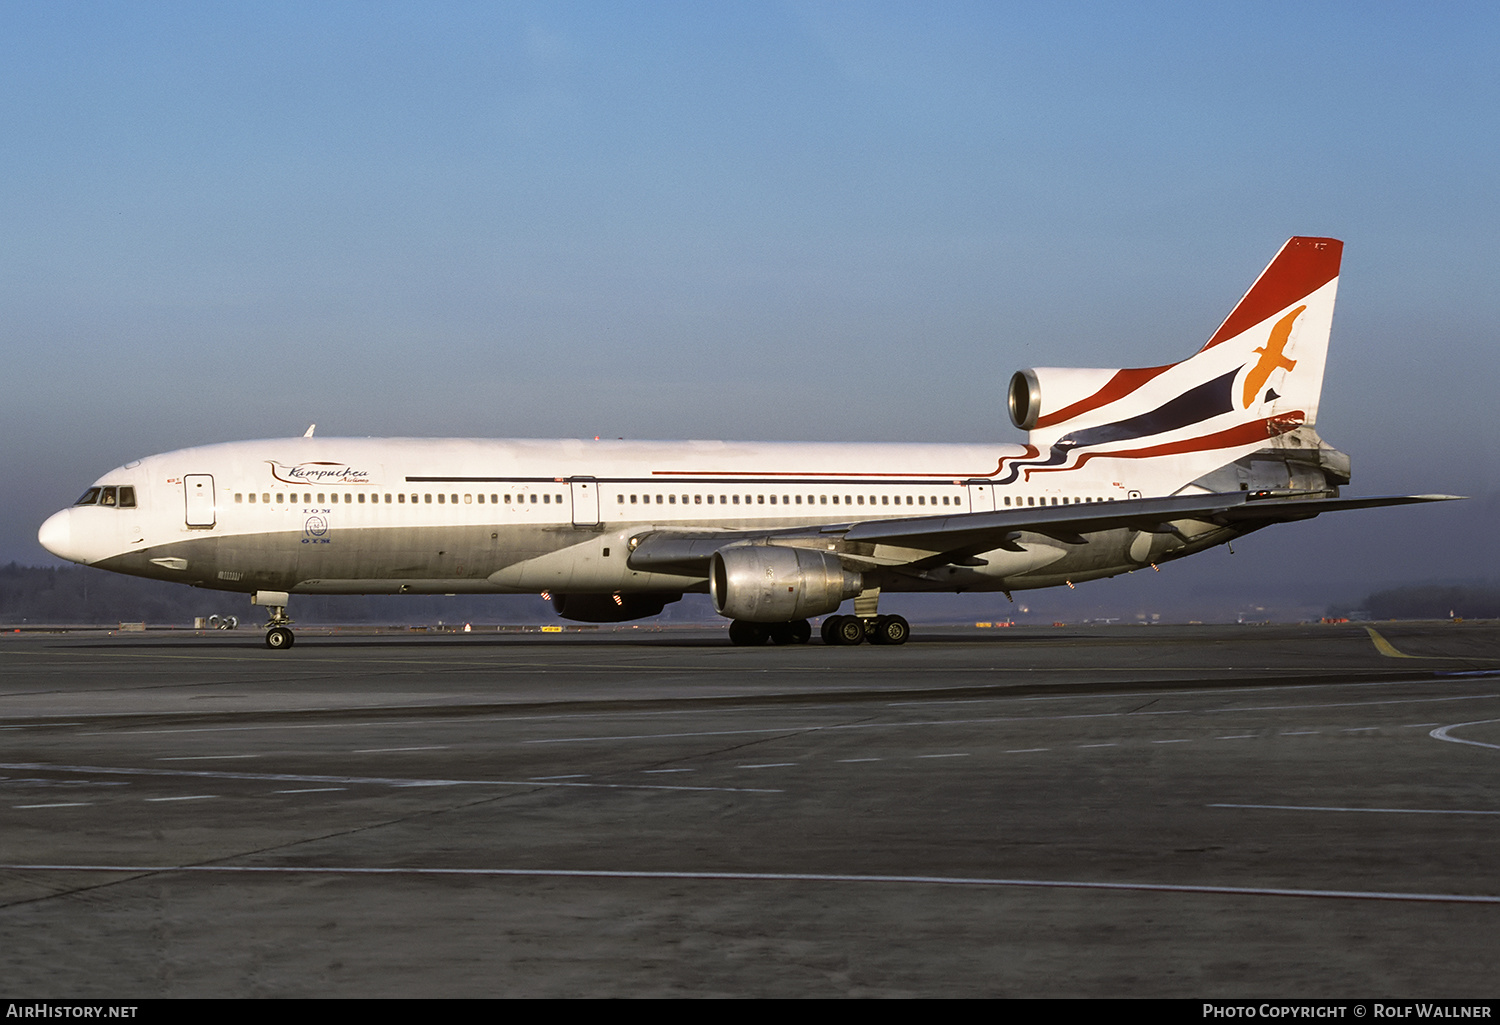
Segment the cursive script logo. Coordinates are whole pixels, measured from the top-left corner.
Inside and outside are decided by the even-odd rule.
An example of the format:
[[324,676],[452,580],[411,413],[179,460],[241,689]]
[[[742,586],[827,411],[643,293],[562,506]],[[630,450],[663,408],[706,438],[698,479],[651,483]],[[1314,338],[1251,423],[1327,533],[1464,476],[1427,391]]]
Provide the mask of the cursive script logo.
[[317,461],[288,465],[268,460],[274,479],[291,484],[334,485],[368,485],[373,483],[369,471],[355,468],[343,463]]

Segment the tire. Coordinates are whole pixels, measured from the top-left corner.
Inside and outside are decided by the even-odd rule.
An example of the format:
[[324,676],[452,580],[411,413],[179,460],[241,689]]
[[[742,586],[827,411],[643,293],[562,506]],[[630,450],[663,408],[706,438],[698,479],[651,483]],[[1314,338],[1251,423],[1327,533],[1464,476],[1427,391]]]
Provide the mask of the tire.
[[857,645],[863,643],[865,636],[865,626],[863,620],[856,616],[842,616],[834,631],[837,643],[844,645]]
[[290,648],[294,642],[294,635],[292,631],[283,627],[276,627],[269,630],[266,635],[266,646],[274,650],[282,650]]
[[761,624],[740,620],[733,620],[729,628],[729,638],[734,645],[755,646],[764,644],[769,636],[769,631]]
[[908,622],[900,615],[880,616],[871,639],[876,643],[891,645],[900,645],[905,643],[909,637],[910,631]]

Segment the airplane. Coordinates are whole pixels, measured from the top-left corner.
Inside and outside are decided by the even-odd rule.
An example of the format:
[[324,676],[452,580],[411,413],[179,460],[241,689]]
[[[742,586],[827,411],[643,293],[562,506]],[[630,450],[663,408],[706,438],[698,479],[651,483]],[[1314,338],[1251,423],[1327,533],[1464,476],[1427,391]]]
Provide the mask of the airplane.
[[289,606],[292,594],[542,594],[562,617],[581,622],[621,622],[655,615],[688,592],[708,592],[735,645],[807,643],[817,616],[825,644],[902,644],[910,634],[908,621],[877,609],[882,592],[999,591],[1074,585],[1191,555],[1270,525],[1329,512],[1452,499],[1445,494],[1339,498],[1350,477],[1350,458],[1320,439],[1315,427],[1343,247],[1335,238],[1290,238],[1202,348],[1181,362],[1139,369],[1029,368],[1012,375],[1007,397],[1010,419],[1027,434],[1025,445],[876,444],[374,438],[303,437],[206,445],[143,458],[107,472],[39,528],[39,542],[60,558],[112,571],[241,593],[269,611],[264,642],[274,650],[293,646]]

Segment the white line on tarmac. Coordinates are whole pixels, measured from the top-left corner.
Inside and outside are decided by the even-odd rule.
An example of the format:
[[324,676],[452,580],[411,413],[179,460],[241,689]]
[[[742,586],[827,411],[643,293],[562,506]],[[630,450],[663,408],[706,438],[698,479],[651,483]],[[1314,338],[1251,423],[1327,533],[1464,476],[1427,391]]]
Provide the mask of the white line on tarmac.
[[1433,903],[1500,904],[1500,895],[1309,889],[1231,886],[974,877],[797,873],[471,868],[400,868],[276,866],[0,864],[0,870],[17,872],[204,873],[237,874],[315,874],[361,876],[446,876],[532,878],[640,879],[667,880],[789,882],[932,885],[1161,892],[1165,893],[1377,900]]
[[153,803],[203,800],[216,798],[220,795],[193,795],[189,796],[161,797],[144,799],[145,801]]
[[698,786],[675,786],[639,783],[592,783],[533,780],[404,779],[302,774],[251,773],[201,770],[179,770],[52,765],[41,763],[0,763],[0,769],[100,774],[135,775],[223,779],[268,782],[310,782],[377,785],[399,787],[499,786],[600,788],[607,789],[768,793],[783,793],[780,789],[761,788]]
[[61,802],[57,803],[33,804],[11,806],[16,809],[38,809],[53,808],[76,807],[84,807],[91,806],[93,802]]
[[1462,809],[1426,809],[1328,806],[1304,806],[1269,804],[1248,804],[1216,803],[1207,806],[1214,808],[1328,812],[1358,812],[1404,814],[1475,815],[1500,815],[1500,810]]
[[394,753],[437,750],[449,750],[449,745],[435,745],[433,746],[418,746],[372,749],[361,749],[353,751],[354,754],[382,753]]
[[224,754],[222,755],[178,756],[165,756],[155,759],[158,761],[167,762],[216,760],[229,760],[252,759],[262,757],[257,754]]
[[1454,724],[1441,727],[1430,732],[1429,736],[1439,740],[1455,743],[1500,750],[1500,745],[1472,740],[1451,736],[1449,731],[1469,726],[1484,725],[1500,722],[1500,719],[1478,721]]
[[1148,711],[1084,713],[1036,716],[998,716],[960,719],[826,724],[792,724],[776,727],[689,731],[649,734],[579,736],[525,740],[523,744],[553,744],[775,734],[791,735],[812,732],[1017,723],[1028,724],[1057,721],[1175,715],[1241,714],[1258,711],[1307,711],[1321,709],[1489,699],[1500,697],[1499,693],[1439,697],[1264,706],[1232,706],[1202,709],[1169,709]]

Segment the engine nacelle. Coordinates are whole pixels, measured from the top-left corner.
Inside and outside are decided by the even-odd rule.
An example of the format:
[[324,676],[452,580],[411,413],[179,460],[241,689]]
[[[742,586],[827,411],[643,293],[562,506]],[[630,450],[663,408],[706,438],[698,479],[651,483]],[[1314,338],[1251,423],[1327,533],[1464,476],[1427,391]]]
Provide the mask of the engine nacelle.
[[787,622],[834,612],[844,600],[858,595],[864,589],[861,574],[845,569],[834,554],[809,549],[768,545],[750,545],[720,549],[711,555],[710,589],[715,610],[727,618],[763,623]]
[[1008,393],[1008,409],[1013,425],[1030,432],[1042,422],[1053,420],[1059,412],[1099,394],[1111,381],[1124,375],[1139,374],[1143,371],[1124,371],[1115,369],[1071,368],[1027,368],[1012,375]]
[[589,593],[553,594],[552,604],[559,617],[579,622],[602,623],[622,622],[657,615],[669,604],[682,599],[682,593],[609,594]]

